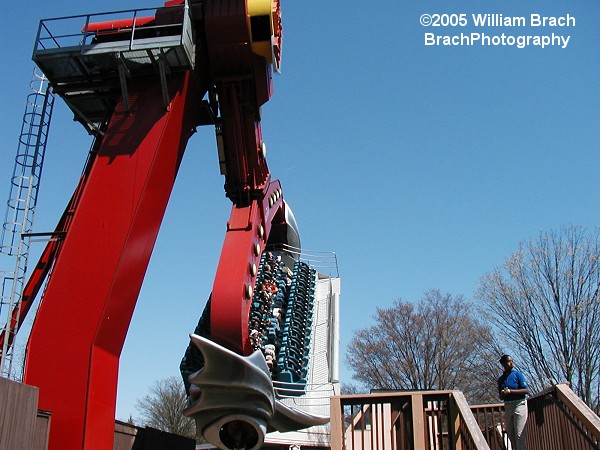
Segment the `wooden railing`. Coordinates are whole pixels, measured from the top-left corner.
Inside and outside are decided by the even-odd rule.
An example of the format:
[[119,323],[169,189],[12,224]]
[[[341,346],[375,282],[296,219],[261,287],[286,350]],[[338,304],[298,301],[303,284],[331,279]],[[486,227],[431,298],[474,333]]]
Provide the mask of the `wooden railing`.
[[528,402],[527,446],[529,450],[544,450],[548,449],[565,450],[596,450],[600,448],[600,419],[570,388],[568,384],[557,384],[531,397]]
[[[473,450],[477,449],[502,450],[509,449],[503,423],[504,404],[469,406],[460,391],[394,391],[363,395],[337,396],[331,398],[331,450]],[[570,389],[568,384],[558,384],[528,398],[527,450],[600,450],[600,418]]]
[[461,391],[394,391],[363,395],[337,396],[331,398],[331,450],[447,450],[491,450],[488,445]]
[[[568,384],[559,384],[550,387],[534,395],[528,399],[528,420],[526,428],[527,435],[526,440],[528,450],[596,450],[600,448],[600,419],[570,388]],[[504,405],[500,404],[495,405],[471,406],[473,414],[491,450],[505,450],[507,440],[503,422]]]
[[504,404],[491,404],[489,405],[484,405],[472,406],[470,407],[475,419],[485,438],[491,450],[506,450],[507,435],[504,426],[503,416],[504,412]]

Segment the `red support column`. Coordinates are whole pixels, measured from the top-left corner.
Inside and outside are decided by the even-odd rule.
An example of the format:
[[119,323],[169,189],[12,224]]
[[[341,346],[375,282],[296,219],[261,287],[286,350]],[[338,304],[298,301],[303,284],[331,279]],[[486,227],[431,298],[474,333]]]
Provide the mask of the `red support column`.
[[171,102],[167,110],[156,93],[162,89],[158,81],[138,82],[129,87],[131,112],[124,112],[122,104],[117,106],[98,151],[49,282],[30,336],[24,382],[40,388],[39,407],[52,411],[49,450],[107,450],[113,448],[114,422],[119,358],[143,279],[188,138],[191,134],[196,115],[192,109],[205,92],[190,82],[191,74],[172,77],[169,87]]

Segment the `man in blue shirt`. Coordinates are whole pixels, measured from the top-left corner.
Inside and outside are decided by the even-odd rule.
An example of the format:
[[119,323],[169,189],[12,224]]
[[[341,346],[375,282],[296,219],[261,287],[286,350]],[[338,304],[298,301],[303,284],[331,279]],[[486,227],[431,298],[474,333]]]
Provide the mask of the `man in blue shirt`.
[[517,450],[526,450],[525,435],[525,427],[527,419],[527,410],[526,395],[530,393],[524,375],[519,371],[514,368],[513,358],[505,354],[500,359],[500,363],[504,369],[502,376],[498,380],[498,390],[499,396],[504,402],[505,407],[504,418],[506,431],[510,441],[512,449]]

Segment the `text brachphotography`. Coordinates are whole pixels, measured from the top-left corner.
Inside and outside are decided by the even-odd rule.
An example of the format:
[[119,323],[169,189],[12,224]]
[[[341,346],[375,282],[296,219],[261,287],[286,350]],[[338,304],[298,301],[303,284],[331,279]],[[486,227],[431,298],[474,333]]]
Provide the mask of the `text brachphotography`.
[[552,47],[556,47],[564,49],[569,45],[570,37],[553,33],[546,35],[514,35],[502,33],[503,34],[490,34],[477,32],[465,33],[456,34],[447,34],[425,33],[424,38],[424,42],[425,46],[508,46],[523,49],[529,47],[538,47],[543,48]]

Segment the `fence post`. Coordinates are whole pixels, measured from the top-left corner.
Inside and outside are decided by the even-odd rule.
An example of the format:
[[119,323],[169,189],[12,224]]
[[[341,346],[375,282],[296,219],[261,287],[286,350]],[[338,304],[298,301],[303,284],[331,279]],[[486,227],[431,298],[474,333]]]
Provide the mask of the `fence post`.
[[345,437],[343,423],[344,423],[343,410],[341,404],[341,398],[338,396],[334,396],[330,398],[330,434],[331,450],[342,450]]
[[462,439],[460,432],[460,422],[461,420],[458,406],[457,406],[455,397],[452,395],[450,395],[448,404],[449,408],[449,430],[451,433],[450,440],[451,444],[451,448],[455,450],[462,450],[463,446]]
[[413,393],[411,396],[411,406],[412,422],[414,442],[414,449],[426,449],[425,431],[424,410],[423,394]]

